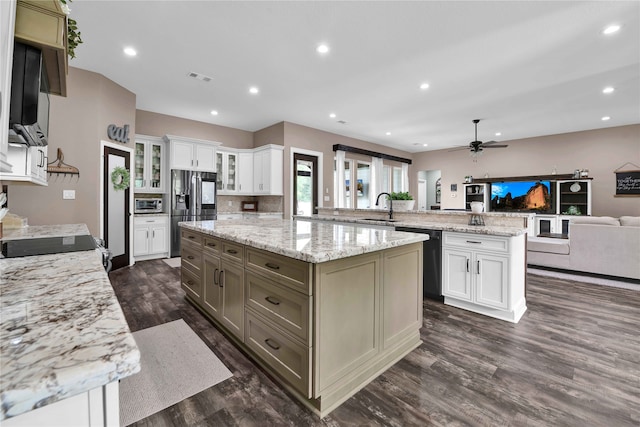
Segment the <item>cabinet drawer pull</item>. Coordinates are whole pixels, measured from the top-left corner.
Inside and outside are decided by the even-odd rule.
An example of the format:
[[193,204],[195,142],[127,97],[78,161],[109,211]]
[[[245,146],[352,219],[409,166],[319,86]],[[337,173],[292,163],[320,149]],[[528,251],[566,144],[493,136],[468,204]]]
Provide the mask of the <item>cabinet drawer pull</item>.
[[264,264],[266,265],[265,266],[271,269],[278,270],[279,270],[280,267],[278,265],[268,262]]
[[274,305],[279,305],[280,303],[280,301],[274,297],[270,296],[266,296],[268,297],[265,297],[265,300]]
[[469,259],[466,259],[466,271],[469,272]]
[[216,247],[216,244],[214,243],[207,243],[207,246],[210,247]]
[[224,287],[224,281],[223,283],[224,275],[224,271],[222,270],[220,270],[218,277],[218,283],[220,287]]
[[195,236],[191,235],[188,235],[187,238],[190,239],[195,239]]
[[473,244],[482,244],[482,242],[480,241],[472,241],[468,240],[465,242]]
[[477,263],[477,274],[480,274],[480,260],[478,260]]
[[218,280],[218,273],[219,269],[217,267],[214,271],[213,276],[213,281],[214,285],[219,285]]
[[192,256],[190,255],[189,255],[186,257],[190,260],[196,259]]
[[191,286],[195,284],[190,280],[189,279],[186,283],[187,285],[191,285]]
[[279,350],[280,349],[280,345],[276,342],[273,340],[269,338],[267,338],[266,340],[265,338],[265,343],[270,347],[275,350]]
[[238,251],[234,249],[229,249],[228,248],[227,253],[231,254],[235,254],[234,255],[238,253]]

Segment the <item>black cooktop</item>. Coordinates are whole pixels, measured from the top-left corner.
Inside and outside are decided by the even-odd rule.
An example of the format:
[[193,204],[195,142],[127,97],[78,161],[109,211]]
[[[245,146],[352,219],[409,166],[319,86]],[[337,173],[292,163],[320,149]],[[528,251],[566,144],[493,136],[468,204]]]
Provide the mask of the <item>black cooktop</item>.
[[9,258],[72,252],[91,250],[96,249],[96,242],[92,235],[76,235],[78,236],[53,237],[13,240],[2,242],[2,257]]

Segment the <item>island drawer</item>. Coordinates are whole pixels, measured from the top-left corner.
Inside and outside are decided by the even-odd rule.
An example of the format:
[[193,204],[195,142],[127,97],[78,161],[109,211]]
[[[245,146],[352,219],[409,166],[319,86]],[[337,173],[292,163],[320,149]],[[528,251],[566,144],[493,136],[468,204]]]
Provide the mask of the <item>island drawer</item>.
[[252,309],[290,333],[301,339],[303,344],[309,344],[311,322],[310,317],[311,297],[305,295],[282,286],[264,277],[247,271],[246,276],[245,306]]
[[186,243],[191,245],[195,245],[199,247],[201,247],[202,246],[203,236],[200,234],[196,232],[184,229],[182,229],[181,232],[181,239],[182,243]]
[[477,234],[450,232],[443,232],[443,246],[454,246],[468,249],[479,250],[489,250],[495,252],[500,252],[507,253],[509,250],[509,242],[508,237],[479,235]]
[[181,260],[182,264],[187,264],[187,267],[195,271],[193,272],[199,273],[201,269],[202,263],[202,251],[200,248],[194,247],[188,244],[184,244],[181,248]]
[[235,243],[224,240],[221,240],[221,251],[222,255],[227,259],[231,259],[241,263],[243,263],[244,259],[244,246],[240,244]]
[[311,264],[306,262],[253,248],[247,248],[247,255],[246,266],[251,269],[264,275],[280,284],[287,286],[311,296]]
[[222,245],[221,241],[218,239],[211,237],[204,237],[203,242],[205,251],[206,251],[212,254],[212,255],[219,256]]
[[202,286],[201,282],[200,275],[195,273],[187,268],[181,268],[181,286],[189,296],[198,301],[201,299],[202,291]]
[[249,311],[245,311],[245,344],[262,359],[269,366],[297,390],[309,399],[311,396],[310,383],[309,379],[311,370],[309,353],[309,348],[298,343],[279,331],[257,315],[255,315]]

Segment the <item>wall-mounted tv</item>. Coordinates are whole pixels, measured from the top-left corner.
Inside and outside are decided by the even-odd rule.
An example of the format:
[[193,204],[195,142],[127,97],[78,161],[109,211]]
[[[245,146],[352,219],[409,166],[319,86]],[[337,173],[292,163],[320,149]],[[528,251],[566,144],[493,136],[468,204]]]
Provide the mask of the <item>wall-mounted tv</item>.
[[491,183],[491,192],[490,211],[507,212],[511,211],[524,212],[551,213],[555,213],[554,199],[555,193],[555,182],[547,181],[507,181]]

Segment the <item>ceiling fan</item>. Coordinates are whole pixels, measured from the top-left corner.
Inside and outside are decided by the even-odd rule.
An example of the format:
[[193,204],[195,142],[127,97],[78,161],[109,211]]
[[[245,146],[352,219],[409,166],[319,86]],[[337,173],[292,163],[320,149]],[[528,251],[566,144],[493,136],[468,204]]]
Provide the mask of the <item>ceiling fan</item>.
[[481,119],[474,119],[473,122],[475,126],[475,137],[474,141],[470,142],[467,146],[455,148],[448,151],[455,151],[465,149],[469,149],[472,155],[481,153],[484,148],[504,148],[509,146],[504,144],[499,145],[495,145],[499,142],[493,140],[485,142],[479,141],[477,137],[477,126]]

